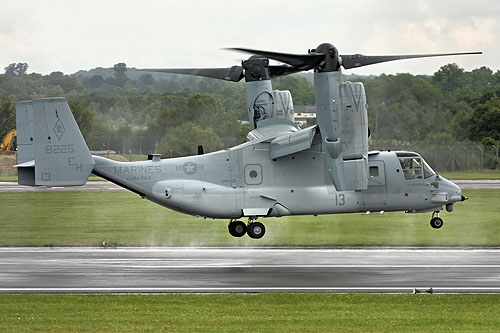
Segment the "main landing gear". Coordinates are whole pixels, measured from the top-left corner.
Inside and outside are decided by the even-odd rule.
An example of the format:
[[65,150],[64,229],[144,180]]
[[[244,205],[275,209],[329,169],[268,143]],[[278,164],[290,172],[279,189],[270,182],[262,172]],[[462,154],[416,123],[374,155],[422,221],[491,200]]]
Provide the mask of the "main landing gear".
[[245,232],[251,238],[255,239],[259,239],[263,237],[265,233],[265,227],[261,222],[256,222],[256,218],[249,218],[249,221],[247,225],[243,222],[238,220],[231,220],[228,226],[229,233],[234,237],[241,237],[245,235]]
[[[432,217],[430,221],[430,224],[432,228],[437,229],[441,228],[443,225],[443,221],[439,216],[439,211],[435,211],[434,213],[433,211]],[[435,216],[436,214],[436,218]]]

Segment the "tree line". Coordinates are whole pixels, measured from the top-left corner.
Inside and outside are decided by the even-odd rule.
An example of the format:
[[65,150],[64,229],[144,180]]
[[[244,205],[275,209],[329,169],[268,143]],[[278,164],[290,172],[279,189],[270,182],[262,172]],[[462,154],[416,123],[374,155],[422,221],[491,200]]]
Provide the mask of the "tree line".
[[[232,146],[245,141],[249,127],[242,120],[247,120],[244,82],[234,83],[212,79],[170,74],[145,73],[119,63],[110,69],[98,68],[69,75],[59,72],[53,72],[48,75],[27,74],[28,65],[24,63],[8,65],[0,76],[0,137],[15,126],[15,101],[46,97],[62,96],[67,99],[85,138],[91,150],[112,150],[122,153],[161,153],[165,157],[195,154],[199,144],[203,144],[206,152]],[[500,73],[483,66],[469,72],[454,64],[446,64],[430,76],[403,74],[369,77],[350,77],[350,81],[361,81],[365,85],[369,107],[369,124],[372,135],[371,142],[374,147],[382,149],[385,142],[409,142],[448,143],[474,141],[495,146],[500,142]],[[314,90],[310,73],[273,79],[273,88],[291,91],[295,105],[314,105]]]

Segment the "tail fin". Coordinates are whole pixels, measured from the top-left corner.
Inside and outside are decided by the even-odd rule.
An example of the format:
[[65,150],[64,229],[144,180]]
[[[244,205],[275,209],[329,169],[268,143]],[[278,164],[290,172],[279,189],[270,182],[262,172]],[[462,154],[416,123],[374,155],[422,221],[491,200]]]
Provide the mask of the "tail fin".
[[64,98],[46,98],[30,101],[16,102],[16,117],[18,152],[18,184],[23,185],[65,186],[78,185],[84,185],[94,166],[94,161],[68,105]]

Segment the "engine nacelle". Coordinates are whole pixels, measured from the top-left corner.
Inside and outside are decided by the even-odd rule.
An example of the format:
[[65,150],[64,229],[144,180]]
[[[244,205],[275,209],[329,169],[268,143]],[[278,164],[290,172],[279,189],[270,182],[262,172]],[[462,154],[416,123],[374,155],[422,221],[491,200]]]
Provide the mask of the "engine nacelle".
[[366,98],[364,86],[360,83],[343,82],[341,71],[332,72],[315,73],[316,112],[317,120],[323,140],[324,146],[330,158],[325,158],[327,169],[332,180],[338,190],[355,190],[366,189],[368,185],[368,122]]
[[289,120],[293,123],[294,119],[293,100],[290,92],[286,90],[284,91],[272,90],[271,80],[264,80],[260,81],[246,82],[247,110],[252,129],[258,128],[257,124],[260,120],[275,118],[281,118]]

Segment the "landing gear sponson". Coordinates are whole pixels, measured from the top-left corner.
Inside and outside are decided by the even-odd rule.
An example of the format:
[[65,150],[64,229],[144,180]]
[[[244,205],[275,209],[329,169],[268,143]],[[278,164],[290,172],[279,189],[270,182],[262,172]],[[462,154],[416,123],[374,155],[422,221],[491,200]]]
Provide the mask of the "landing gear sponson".
[[[443,221],[439,216],[439,211],[435,211],[434,213],[433,211],[432,217],[430,221],[430,224],[432,228],[437,229],[441,228],[443,225]],[[436,218],[435,216],[436,214]]]
[[259,239],[263,237],[265,233],[265,226],[261,223],[256,221],[256,218],[253,217],[248,219],[250,220],[246,226],[244,222],[237,220],[231,220],[228,226],[229,233],[234,237],[241,237],[247,234],[251,238],[255,239]]

